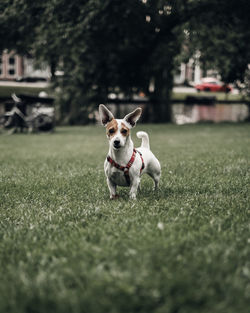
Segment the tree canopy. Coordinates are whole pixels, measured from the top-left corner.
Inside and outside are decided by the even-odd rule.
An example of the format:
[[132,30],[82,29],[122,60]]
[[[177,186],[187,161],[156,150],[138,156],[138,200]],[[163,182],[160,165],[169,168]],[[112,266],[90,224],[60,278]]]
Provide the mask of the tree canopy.
[[213,0],[209,1],[200,1],[200,5],[196,7],[196,14],[190,17],[189,22],[189,43],[191,47],[191,51],[200,51],[200,61],[206,69],[212,68],[217,69],[221,76],[223,81],[227,83],[232,83],[238,80],[244,82],[245,73],[250,62],[250,9],[249,2],[245,0],[238,0],[218,1]]
[[[86,111],[90,104],[96,104],[107,101],[107,96],[111,90],[118,89],[128,96],[135,92],[142,91],[149,97],[154,120],[159,122],[169,121],[171,117],[170,96],[173,84],[173,72],[181,51],[184,45],[188,47],[187,54],[192,55],[195,51],[200,50],[202,64],[219,69],[224,80],[228,82],[243,78],[249,59],[249,11],[246,0],[217,1],[211,0],[131,0],[124,1],[114,0],[76,0],[72,1],[60,0],[45,0],[41,1],[23,0],[2,0],[0,4],[0,49],[13,49],[22,54],[31,54],[35,59],[48,62],[51,67],[52,75],[56,69],[63,69],[64,75],[57,83],[60,87],[58,96],[61,107],[62,117],[68,117],[71,122],[79,122],[87,113]],[[149,89],[150,82],[153,88]]]

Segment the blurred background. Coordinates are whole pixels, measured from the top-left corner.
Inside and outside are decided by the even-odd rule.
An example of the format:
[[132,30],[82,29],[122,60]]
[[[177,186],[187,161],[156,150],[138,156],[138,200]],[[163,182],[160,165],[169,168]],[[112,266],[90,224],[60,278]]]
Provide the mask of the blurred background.
[[7,128],[18,126],[22,129],[28,128],[32,130],[51,130],[56,125],[82,125],[98,121],[97,107],[101,103],[107,104],[120,117],[138,105],[144,108],[143,121],[154,123],[173,122],[179,124],[202,122],[236,122],[249,120],[250,70],[250,7],[247,0],[129,0],[125,1],[113,0],[80,0],[68,1],[64,0],[42,1],[20,0],[0,0],[0,122]]

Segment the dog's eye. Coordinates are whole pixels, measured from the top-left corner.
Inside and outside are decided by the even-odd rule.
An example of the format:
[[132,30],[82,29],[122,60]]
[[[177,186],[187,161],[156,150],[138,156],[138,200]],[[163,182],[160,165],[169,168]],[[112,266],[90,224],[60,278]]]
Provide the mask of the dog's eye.
[[112,128],[110,129],[109,130],[109,134],[112,134],[116,131]]
[[121,132],[122,134],[126,135],[127,134],[127,130],[126,129],[122,129]]

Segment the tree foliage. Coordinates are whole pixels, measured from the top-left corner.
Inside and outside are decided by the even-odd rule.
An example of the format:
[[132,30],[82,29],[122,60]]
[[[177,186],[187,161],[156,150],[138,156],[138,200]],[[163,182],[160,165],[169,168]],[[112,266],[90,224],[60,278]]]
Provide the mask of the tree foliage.
[[[242,80],[246,67],[249,62],[249,11],[246,0],[217,1],[213,0],[135,0],[120,1],[116,0],[76,0],[72,1],[60,0],[45,0],[41,1],[23,0],[1,0],[0,5],[0,49],[8,48],[24,54],[30,53],[36,60],[45,61],[51,66],[52,76],[57,68],[64,70],[64,75],[57,83],[58,97],[60,105],[62,118],[66,118],[73,123],[82,121],[87,115],[88,106],[107,101],[107,97],[110,91],[118,89],[127,96],[140,91],[144,92],[150,100],[151,105],[150,109],[155,122],[170,121],[171,115],[170,96],[173,84],[173,72],[181,50],[185,47],[185,54],[190,55],[199,50],[201,54],[201,61],[206,66],[212,66],[219,69],[225,81],[230,82],[237,79]],[[149,89],[150,83],[154,88]]]
[[[1,30],[1,34],[4,39],[1,48],[15,49],[22,53],[31,53],[36,59],[48,61],[53,69],[62,67],[65,74],[60,83],[60,102],[62,106],[62,111],[74,121],[79,117],[79,111],[84,110],[89,103],[106,102],[109,91],[117,88],[126,95],[130,95],[135,91],[142,91],[152,99],[154,111],[158,121],[170,119],[170,111],[168,110],[169,94],[172,87],[174,62],[174,58],[181,48],[180,35],[181,11],[186,1],[170,1],[153,1],[129,0],[125,1],[111,0],[90,0],[86,1],[76,0],[72,2],[64,0],[43,1],[15,0],[4,0],[1,6],[2,18],[1,25],[7,26]],[[149,93],[148,87],[150,81],[154,81],[154,92]],[[6,29],[10,24],[15,25],[9,34]]]
[[231,83],[238,81],[244,82],[245,73],[250,62],[250,10],[249,1],[245,0],[230,0],[226,1],[204,0],[195,8],[195,14],[190,17],[189,22],[189,33],[188,40],[191,51],[200,51],[200,61],[205,69],[213,68],[218,70],[224,82]]

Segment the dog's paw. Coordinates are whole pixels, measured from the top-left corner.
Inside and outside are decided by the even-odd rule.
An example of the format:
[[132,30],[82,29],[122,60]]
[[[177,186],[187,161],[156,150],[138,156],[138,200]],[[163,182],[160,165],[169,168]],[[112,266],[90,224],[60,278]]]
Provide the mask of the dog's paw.
[[136,200],[136,194],[135,193],[131,193],[129,197],[130,197],[131,200]]
[[111,195],[110,198],[111,200],[115,200],[119,198],[119,195],[117,194],[115,195]]

